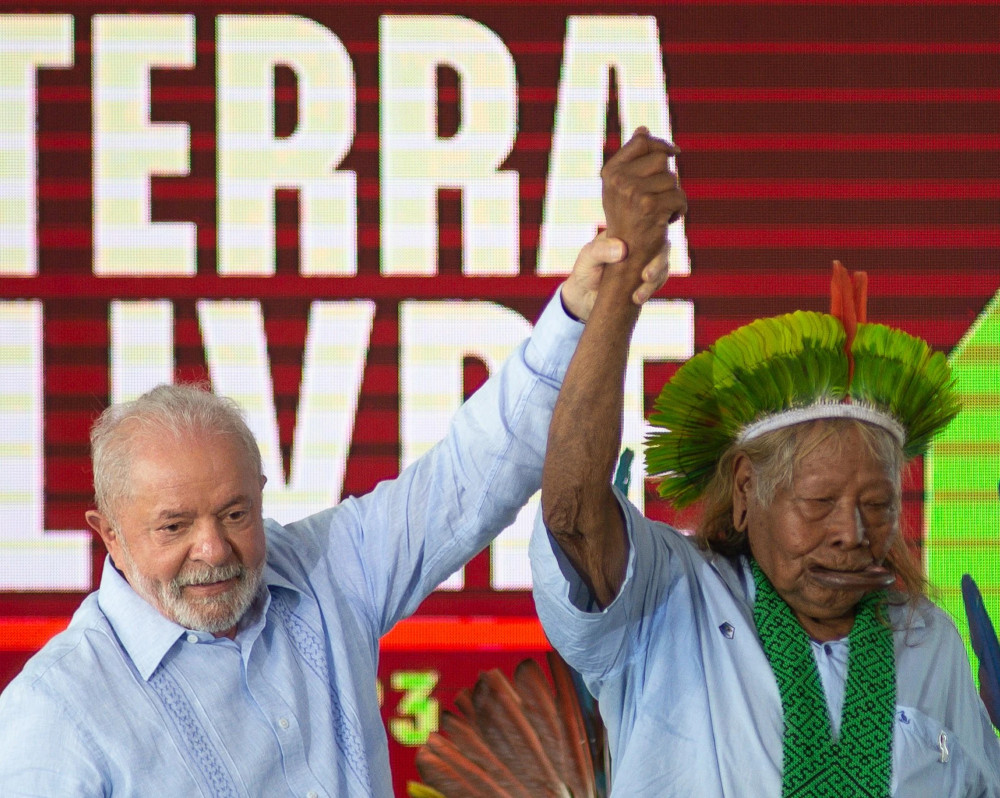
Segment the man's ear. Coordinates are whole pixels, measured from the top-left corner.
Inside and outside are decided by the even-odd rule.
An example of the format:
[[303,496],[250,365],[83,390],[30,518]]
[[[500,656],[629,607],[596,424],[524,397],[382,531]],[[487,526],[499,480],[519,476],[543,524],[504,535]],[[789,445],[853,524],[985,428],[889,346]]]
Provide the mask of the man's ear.
[[85,515],[86,521],[91,528],[96,531],[101,538],[106,548],[111,555],[113,559],[119,547],[119,542],[117,533],[110,520],[97,510],[88,510]]
[[735,459],[733,465],[734,477],[733,481],[732,508],[733,515],[732,519],[733,527],[737,532],[745,532],[747,528],[747,518],[750,493],[753,489],[753,466],[748,456],[741,453]]

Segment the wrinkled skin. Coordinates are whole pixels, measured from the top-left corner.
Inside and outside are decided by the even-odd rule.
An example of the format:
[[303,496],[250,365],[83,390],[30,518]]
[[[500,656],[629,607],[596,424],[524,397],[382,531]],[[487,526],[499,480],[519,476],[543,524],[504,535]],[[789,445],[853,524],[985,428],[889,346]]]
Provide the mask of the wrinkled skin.
[[778,489],[769,507],[762,506],[753,493],[754,470],[745,455],[737,458],[734,494],[734,523],[746,531],[753,556],[809,635],[819,641],[843,638],[850,632],[859,600],[870,591],[891,586],[896,576],[882,564],[898,531],[899,499],[893,476],[870,452],[855,429],[838,438],[827,439],[798,463],[791,486]]
[[88,523],[100,534],[112,558],[135,591],[169,619],[183,626],[233,638],[239,621],[251,603],[259,585],[266,552],[262,513],[263,476],[254,473],[233,437],[207,434],[177,439],[169,435],[146,435],[130,468],[130,499],[121,502],[113,520],[94,510],[87,513]]

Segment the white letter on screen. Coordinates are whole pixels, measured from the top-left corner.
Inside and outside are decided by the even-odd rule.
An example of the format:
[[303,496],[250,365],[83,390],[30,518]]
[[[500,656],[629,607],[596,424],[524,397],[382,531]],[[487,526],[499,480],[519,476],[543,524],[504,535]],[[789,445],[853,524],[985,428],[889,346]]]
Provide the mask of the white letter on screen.
[[151,222],[151,175],[188,176],[190,169],[190,130],[187,124],[150,122],[151,95],[150,72],[152,67],[193,68],[195,53],[194,17],[189,15],[95,15],[93,19],[93,132],[94,274],[101,276],[191,276],[196,272],[196,225],[189,222]]
[[0,494],[0,591],[85,591],[91,588],[91,535],[84,531],[44,531],[42,304],[39,300],[0,301],[0,474],[4,475]]
[[[628,496],[641,512],[644,508],[645,496],[644,486],[645,470],[644,443],[646,432],[651,429],[646,423],[644,399],[645,392],[644,367],[646,362],[685,361],[694,354],[694,306],[690,300],[653,300],[646,302],[633,333],[624,387],[622,446],[632,449],[635,454],[631,469],[631,487]],[[652,388],[657,394],[661,386],[657,385]]]
[[[519,270],[518,174],[499,169],[513,147],[516,130],[516,83],[513,59],[498,35],[478,22],[455,16],[384,16],[380,22],[381,268],[382,274],[433,275],[438,272],[438,232],[437,203],[438,189],[462,190],[462,270],[467,275],[517,274]],[[437,66],[451,66],[459,75],[459,128],[453,137],[439,138],[437,131]]]
[[[654,136],[671,139],[664,70],[656,21],[652,16],[571,16],[568,20],[562,72],[558,90],[552,146],[543,209],[537,269],[539,275],[569,274],[581,246],[592,238],[603,219],[600,172],[603,163],[610,70],[614,70],[617,81],[623,144],[637,127],[645,125]],[[682,219],[668,228],[670,273],[687,274],[691,270]]]
[[69,67],[73,65],[73,18],[69,15],[0,15],[0,277],[35,276],[38,266],[37,237],[37,151],[35,131],[37,103],[36,92],[36,70],[40,67]]
[[291,453],[289,480],[284,478],[272,384],[262,312],[259,303],[251,301],[199,301],[197,308],[205,347],[206,359],[214,391],[236,400],[246,413],[247,423],[260,445],[264,473],[268,480],[264,492],[264,513],[282,523],[292,522],[336,504],[340,497],[375,310],[371,300],[312,302],[304,355],[303,374]]
[[[482,301],[403,301],[400,306],[400,415],[401,469],[418,458],[446,435],[452,417],[463,401],[463,361],[465,357],[478,358],[492,374],[531,332],[531,325],[518,313],[495,303]],[[528,575],[519,569],[512,573],[511,563],[519,564],[522,551],[526,562],[527,544],[538,503],[537,494],[520,513],[514,523],[491,546],[493,586],[502,589],[517,589]],[[464,573],[460,570],[441,585],[443,589],[458,590],[464,586]]]
[[[355,125],[355,86],[352,62],[341,41],[327,27],[306,18],[283,15],[222,15],[217,19],[218,272],[225,275],[269,275],[275,272],[275,189],[299,190],[301,275],[351,276],[357,272],[356,229],[356,174],[351,171],[334,171],[351,147]],[[279,65],[293,70],[298,83],[297,127],[289,137],[275,137],[275,69]]]
[[110,396],[112,404],[131,401],[160,384],[172,384],[174,371],[173,308],[170,300],[157,300],[129,301],[115,300],[110,303]]

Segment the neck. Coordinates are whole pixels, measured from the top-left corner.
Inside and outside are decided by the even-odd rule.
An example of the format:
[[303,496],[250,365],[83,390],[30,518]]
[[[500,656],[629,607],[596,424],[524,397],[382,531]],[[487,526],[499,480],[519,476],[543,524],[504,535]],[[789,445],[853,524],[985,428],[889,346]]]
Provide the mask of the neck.
[[827,618],[814,618],[798,612],[793,609],[792,611],[796,619],[810,638],[821,643],[842,639],[848,636],[854,624],[856,611],[852,610],[849,616],[831,619]]

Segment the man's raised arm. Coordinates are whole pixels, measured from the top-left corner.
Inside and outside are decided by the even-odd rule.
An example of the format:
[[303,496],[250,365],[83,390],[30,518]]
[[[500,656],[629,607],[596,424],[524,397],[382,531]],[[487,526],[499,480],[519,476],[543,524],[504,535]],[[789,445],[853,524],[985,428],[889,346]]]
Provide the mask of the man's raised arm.
[[677,148],[640,130],[602,169],[603,197],[608,236],[623,240],[629,250],[623,262],[605,267],[593,309],[563,383],[550,426],[542,482],[542,510],[544,522],[602,607],[612,602],[621,587],[627,559],[627,541],[619,508],[611,489],[611,479],[620,447],[624,376],[630,339],[649,283],[644,278],[663,256],[666,225],[686,211],[686,199],[668,165]]

